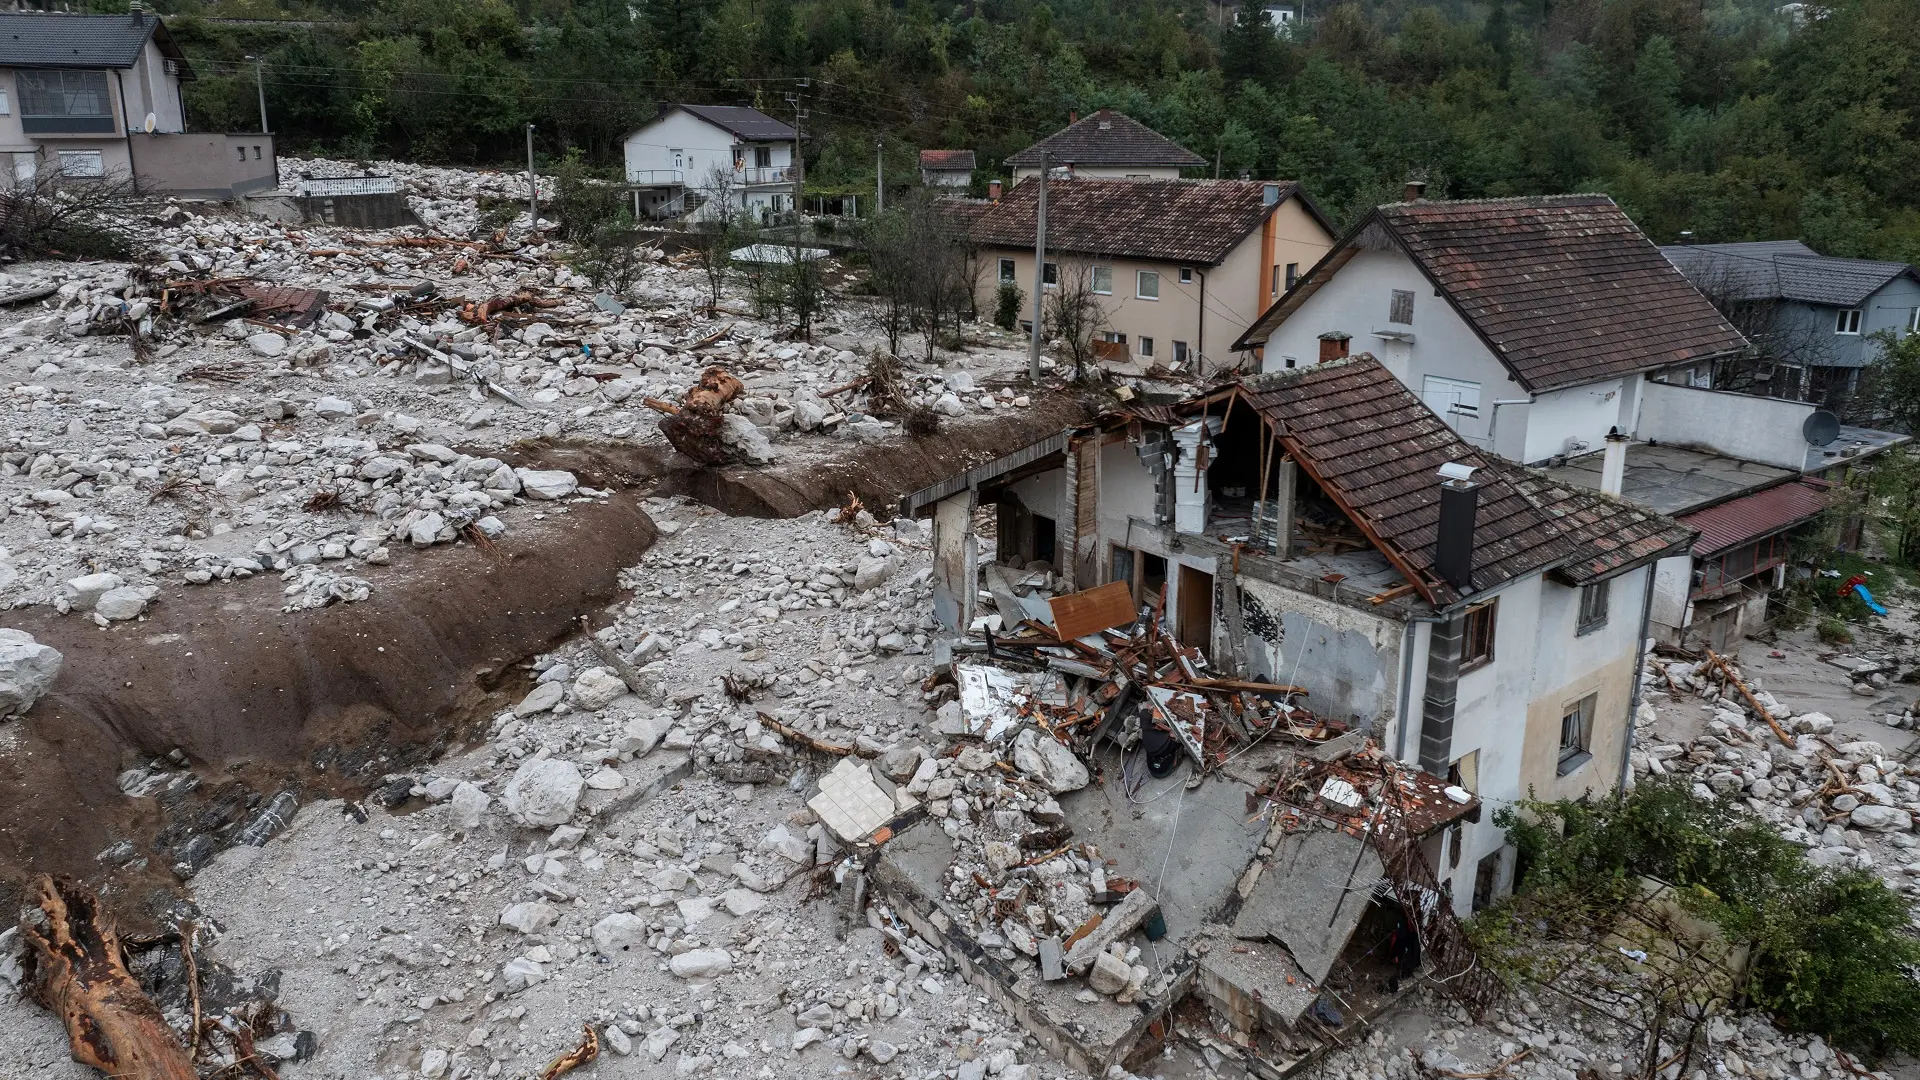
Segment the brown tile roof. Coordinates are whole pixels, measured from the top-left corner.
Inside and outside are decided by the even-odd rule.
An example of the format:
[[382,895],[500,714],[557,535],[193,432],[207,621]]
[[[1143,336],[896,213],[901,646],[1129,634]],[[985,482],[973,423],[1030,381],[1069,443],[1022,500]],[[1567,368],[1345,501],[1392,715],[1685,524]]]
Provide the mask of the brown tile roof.
[[1101,109],[1005,160],[1006,165],[1016,167],[1039,167],[1043,150],[1051,165],[1174,167],[1197,167],[1207,165],[1209,160],[1182,147],[1132,118],[1108,109]]
[[1369,354],[1353,358],[1249,379],[1241,385],[1249,404],[1278,426],[1280,440],[1305,473],[1350,514],[1388,558],[1410,577],[1429,602],[1446,607],[1463,597],[1432,570],[1438,519],[1440,466],[1453,461],[1476,466],[1480,486],[1472,574],[1473,594],[1532,573],[1561,566],[1584,581],[1652,556],[1690,538],[1692,533],[1667,519],[1549,481],[1535,473],[1509,466],[1469,445]]
[[1406,250],[1526,389],[1537,391],[1600,380],[1745,348],[1748,342],[1679,272],[1609,198],[1601,194],[1451,202],[1416,202],[1381,206],[1235,343],[1237,348],[1259,343],[1343,264],[1354,242],[1376,229]]
[[[1281,203],[1299,194],[1298,184],[1288,181],[1273,182],[1279,196],[1272,204],[1266,201],[1267,182],[1232,180],[1140,180],[1079,178],[1048,182],[1047,239],[1049,252],[1213,265],[1221,261]],[[1033,249],[1039,180],[1030,178],[1022,181],[976,220],[973,236],[983,246]]]
[[970,171],[976,168],[976,155],[974,150],[923,150],[919,152],[920,168],[927,169],[960,171],[965,170]]

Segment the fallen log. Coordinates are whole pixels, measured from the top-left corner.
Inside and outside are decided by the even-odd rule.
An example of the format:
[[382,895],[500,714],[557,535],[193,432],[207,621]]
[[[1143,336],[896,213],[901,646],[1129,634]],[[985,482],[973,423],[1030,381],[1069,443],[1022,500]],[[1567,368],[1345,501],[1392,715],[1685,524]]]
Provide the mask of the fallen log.
[[735,455],[719,438],[723,423],[723,408],[745,390],[742,381],[719,366],[706,368],[695,386],[687,391],[678,410],[662,418],[659,429],[677,451],[704,465],[715,466],[731,463]]
[[37,960],[33,994],[46,1008],[60,1016],[68,1032],[71,1058],[119,1080],[199,1080],[190,1058],[156,1006],[125,967],[118,932],[97,896],[75,880],[41,875],[28,894],[35,905],[24,912],[20,927]]
[[1715,665],[1732,685],[1738,689],[1753,712],[1768,725],[1783,744],[1789,747],[1796,747],[1796,741],[1785,731],[1745,684],[1734,672],[1730,664],[1721,656],[1709,649],[1707,655],[1711,663]]

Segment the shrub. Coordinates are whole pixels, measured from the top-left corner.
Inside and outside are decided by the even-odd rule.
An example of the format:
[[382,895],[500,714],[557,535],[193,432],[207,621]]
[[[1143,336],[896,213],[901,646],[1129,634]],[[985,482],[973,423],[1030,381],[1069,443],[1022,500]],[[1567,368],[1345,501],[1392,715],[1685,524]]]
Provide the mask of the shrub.
[[1025,299],[1024,295],[1018,286],[1011,282],[1004,282],[999,285],[996,296],[995,324],[1006,330],[1013,330],[1018,324]]
[[1835,616],[1822,617],[1816,627],[1816,634],[1821,641],[1831,644],[1844,644],[1852,642],[1853,638],[1852,632],[1842,618]]
[[121,179],[71,180],[54,171],[43,171],[30,186],[0,188],[0,251],[17,259],[53,255],[83,258],[124,259],[131,256],[131,242],[123,228],[129,198],[133,195],[133,185]]
[[559,238],[577,243],[589,243],[600,229],[626,222],[630,215],[621,192],[617,187],[593,177],[579,149],[571,149],[555,173],[555,195],[550,210],[560,221],[556,231]]
[[1688,908],[1719,925],[1727,937],[1756,945],[1748,993],[1788,1028],[1818,1033],[1829,1042],[1871,1056],[1920,1051],[1920,936],[1915,935],[1904,900],[1872,873],[1822,870],[1809,862],[1804,852],[1730,799],[1704,800],[1692,794],[1690,780],[1672,776],[1643,781],[1630,793],[1590,802],[1529,800],[1495,815],[1528,868],[1521,885],[1523,897],[1544,911],[1607,912],[1627,899],[1643,874],[1678,886]]
[[604,226],[595,231],[574,262],[575,268],[600,288],[612,293],[623,293],[629,289],[645,265],[646,248],[636,230],[619,226]]

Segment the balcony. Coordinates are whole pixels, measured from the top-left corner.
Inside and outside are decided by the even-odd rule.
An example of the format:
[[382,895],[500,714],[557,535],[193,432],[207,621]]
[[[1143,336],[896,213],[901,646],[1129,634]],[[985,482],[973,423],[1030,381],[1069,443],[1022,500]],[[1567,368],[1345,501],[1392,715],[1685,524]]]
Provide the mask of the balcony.
[[645,187],[665,187],[684,186],[684,171],[679,169],[656,169],[652,170],[630,170],[627,175],[627,183],[634,186]]
[[793,182],[792,167],[757,167],[735,170],[736,181],[746,186],[789,184]]

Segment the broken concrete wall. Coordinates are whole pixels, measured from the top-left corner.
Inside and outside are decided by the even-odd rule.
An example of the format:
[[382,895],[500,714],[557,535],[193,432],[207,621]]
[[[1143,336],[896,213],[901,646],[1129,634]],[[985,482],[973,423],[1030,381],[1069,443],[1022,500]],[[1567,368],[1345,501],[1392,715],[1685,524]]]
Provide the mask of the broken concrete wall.
[[1656,565],[1653,601],[1650,616],[1650,633],[1663,643],[1677,644],[1690,618],[1690,602],[1692,559],[1690,553],[1661,559]]
[[975,491],[968,489],[942,500],[936,505],[933,517],[933,603],[935,619],[950,632],[964,636],[973,619],[978,576],[978,548],[972,526]]
[[1318,715],[1359,722],[1380,737],[1388,733],[1398,708],[1403,623],[1243,575],[1240,580],[1240,596],[1246,631],[1246,659],[1250,675],[1309,688],[1308,707]]

